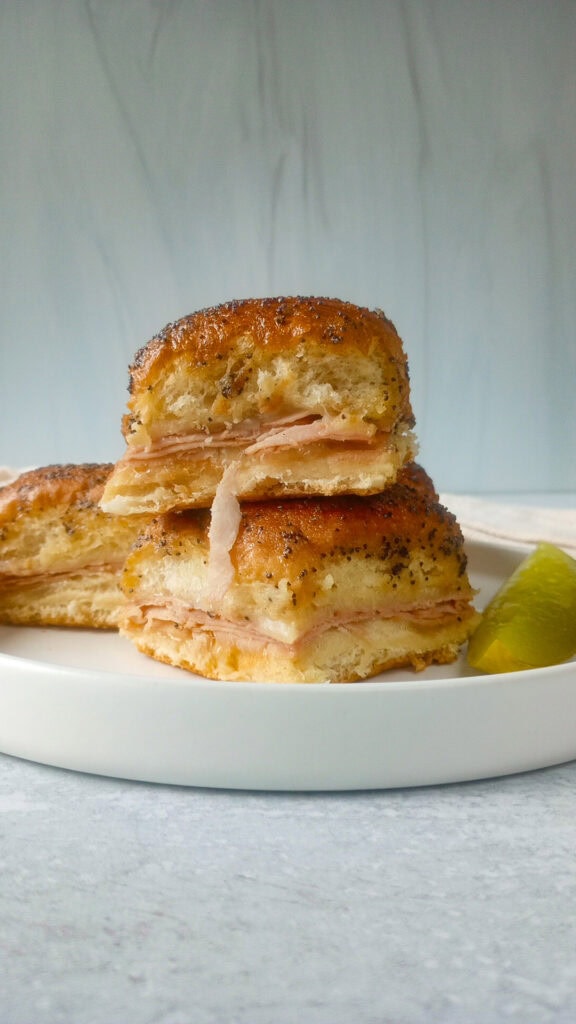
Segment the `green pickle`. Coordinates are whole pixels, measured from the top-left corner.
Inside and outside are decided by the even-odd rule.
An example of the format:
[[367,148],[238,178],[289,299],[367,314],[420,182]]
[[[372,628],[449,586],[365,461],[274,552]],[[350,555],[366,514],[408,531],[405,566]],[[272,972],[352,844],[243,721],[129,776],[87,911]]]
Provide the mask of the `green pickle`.
[[469,642],[467,655],[469,664],[476,669],[489,673],[511,672],[554,665],[567,661],[576,654],[576,560],[552,544],[541,543],[526,557],[485,608],[481,619]]

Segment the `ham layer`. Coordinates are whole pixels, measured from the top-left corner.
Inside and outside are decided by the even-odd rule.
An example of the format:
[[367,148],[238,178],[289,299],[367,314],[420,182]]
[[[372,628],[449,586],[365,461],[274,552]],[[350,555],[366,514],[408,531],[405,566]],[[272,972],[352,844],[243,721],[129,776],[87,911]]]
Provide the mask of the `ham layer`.
[[317,637],[333,628],[361,631],[362,627],[377,620],[387,620],[407,624],[424,623],[442,625],[457,618],[467,618],[473,613],[469,603],[457,597],[431,604],[418,606],[390,608],[375,612],[361,610],[357,612],[335,613],[322,619],[292,642],[284,641],[252,624],[223,619],[173,599],[142,605],[129,605],[127,609],[129,619],[145,628],[161,628],[162,623],[173,623],[192,634],[197,631],[210,633],[227,644],[233,642],[243,648],[252,649],[271,644],[277,645],[288,654],[293,654]]
[[168,435],[154,441],[148,446],[143,447],[129,446],[121,462],[128,463],[161,459],[169,455],[188,454],[203,454],[208,449],[221,448],[242,448],[245,454],[254,454],[265,449],[298,447],[323,441],[332,441],[347,444],[369,444],[376,440],[380,443],[390,444],[391,436],[388,432],[378,431],[376,424],[344,415],[339,417],[319,416],[296,415],[265,423],[255,420],[248,420],[233,427],[214,433],[196,432]]
[[37,573],[15,574],[0,574],[0,590],[15,587],[35,586],[51,582],[58,582],[78,576],[87,577],[96,576],[102,574],[120,574],[122,567],[122,563],[103,563],[86,566],[79,565],[60,572],[54,572],[46,571]]

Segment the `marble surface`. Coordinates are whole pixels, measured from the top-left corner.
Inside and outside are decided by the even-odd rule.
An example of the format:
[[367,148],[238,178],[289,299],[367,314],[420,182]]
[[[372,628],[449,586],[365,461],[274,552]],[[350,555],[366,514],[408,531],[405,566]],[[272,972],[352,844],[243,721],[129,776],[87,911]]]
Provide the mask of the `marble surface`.
[[576,324],[576,192],[573,179],[576,162],[576,6],[572,0],[495,0],[489,4],[473,0],[245,0],[122,0],[30,0],[0,4],[0,226],[4,241],[0,253],[0,463],[17,464],[113,459],[121,453],[120,422],[126,400],[127,366],[137,349],[168,321],[203,306],[236,297],[282,293],[327,294],[386,309],[403,335],[409,356],[422,459],[442,491],[573,490],[576,486],[575,434]]
[[348,794],[268,794],[158,787],[74,774],[0,756],[0,940],[1,960],[0,1019],[7,1024],[234,1024],[426,1024],[570,1024],[576,1017],[576,861],[576,763],[503,779],[434,788]]

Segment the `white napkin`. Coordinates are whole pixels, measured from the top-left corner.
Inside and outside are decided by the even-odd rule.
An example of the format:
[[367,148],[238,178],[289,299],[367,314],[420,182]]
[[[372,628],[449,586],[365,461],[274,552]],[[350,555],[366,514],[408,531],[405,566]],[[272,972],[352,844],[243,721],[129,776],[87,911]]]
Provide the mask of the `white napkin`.
[[545,541],[556,545],[576,558],[576,497],[567,495],[567,501],[572,500],[572,508],[560,508],[502,503],[487,499],[463,495],[445,494],[440,496],[443,503],[456,517],[466,538],[532,545]]
[[28,470],[31,466],[24,469],[18,469],[7,466],[0,466],[0,486],[4,486],[16,479],[20,475]]

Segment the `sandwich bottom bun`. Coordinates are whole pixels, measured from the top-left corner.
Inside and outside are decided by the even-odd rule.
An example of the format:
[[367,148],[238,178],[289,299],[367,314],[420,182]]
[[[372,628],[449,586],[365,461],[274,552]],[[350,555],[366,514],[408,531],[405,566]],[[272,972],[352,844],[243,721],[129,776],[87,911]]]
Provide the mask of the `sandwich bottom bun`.
[[141,652],[159,661],[185,669],[204,677],[217,680],[287,683],[342,683],[367,679],[392,668],[412,668],[419,671],[432,664],[447,664],[455,660],[471,629],[471,618],[469,614],[459,622],[434,622],[407,624],[403,621],[377,620],[346,627],[334,626],[290,650],[285,645],[262,639],[250,645],[245,642],[227,639],[222,634],[200,628],[184,630],[175,623],[163,622],[152,629],[125,618],[123,632],[130,637]]
[[124,599],[119,584],[120,566],[113,570],[84,570],[34,579],[16,579],[3,585],[0,580],[0,623],[23,626],[45,626],[76,627],[98,629],[116,629],[120,609]]

